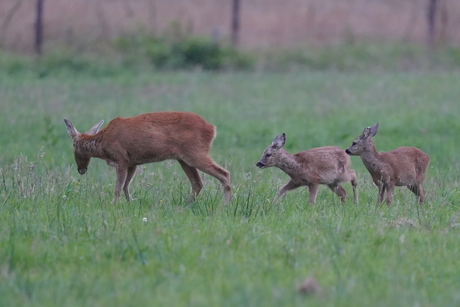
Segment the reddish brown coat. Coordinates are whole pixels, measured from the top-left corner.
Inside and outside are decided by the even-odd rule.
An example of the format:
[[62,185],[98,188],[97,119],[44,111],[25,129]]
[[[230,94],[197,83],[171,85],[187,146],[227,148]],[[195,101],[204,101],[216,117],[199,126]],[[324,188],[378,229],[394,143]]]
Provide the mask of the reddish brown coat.
[[196,114],[187,112],[154,112],[127,118],[118,117],[114,119],[102,130],[98,131],[103,121],[95,125],[86,133],[79,133],[68,119],[64,119],[69,134],[73,140],[74,153],[79,173],[84,175],[91,157],[103,159],[107,164],[116,168],[117,177],[114,202],[118,200],[122,188],[128,201],[130,200],[129,185],[135,173],[137,165],[173,159],[178,161],[191,182],[194,199],[200,192],[203,185],[201,178],[198,172],[200,170],[216,178],[222,183],[226,201],[230,200],[230,173],[218,165],[209,157],[209,152],[216,133],[215,127]]

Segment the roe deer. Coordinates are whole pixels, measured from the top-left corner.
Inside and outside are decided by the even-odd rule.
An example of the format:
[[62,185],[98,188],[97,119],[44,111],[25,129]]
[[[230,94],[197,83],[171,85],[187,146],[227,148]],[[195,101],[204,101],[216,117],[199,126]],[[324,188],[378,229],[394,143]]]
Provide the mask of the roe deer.
[[324,184],[328,186],[331,190],[339,196],[342,202],[346,202],[346,191],[339,183],[351,181],[353,187],[354,203],[358,203],[357,189],[357,178],[354,170],[350,169],[350,158],[343,149],[333,146],[315,148],[305,151],[300,152],[294,155],[290,154],[282,148],[286,141],[286,135],[284,133],[275,137],[271,145],[266,148],[261,158],[255,165],[261,169],[273,166],[279,168],[291,177],[291,180],[279,189],[273,201],[274,205],[282,195],[288,191],[295,189],[301,186],[307,186],[309,190],[309,203],[315,204],[319,185]]
[[392,151],[377,153],[372,137],[376,135],[379,127],[378,122],[374,126],[365,128],[362,134],[354,140],[352,144],[346,151],[349,155],[360,156],[365,166],[371,175],[373,181],[379,188],[378,202],[382,203],[385,197],[387,205],[391,204],[393,200],[395,186],[407,186],[416,196],[419,203],[425,201],[425,192],[423,185],[426,170],[430,160],[429,156],[419,149],[414,147],[400,147]]
[[111,166],[115,167],[116,173],[115,195],[113,203],[117,202],[122,189],[128,201],[130,201],[129,185],[135,173],[137,166],[142,164],[162,161],[168,159],[174,159],[178,161],[191,183],[192,189],[192,201],[196,198],[202,189],[203,185],[198,169],[216,178],[222,183],[226,202],[230,201],[231,194],[230,181],[230,173],[218,165],[208,156],[212,142],[216,135],[215,127],[196,114],[185,112],[155,112],[127,118],[118,117],[114,119],[102,130],[98,131],[104,120],[94,126],[86,133],[79,133],[70,121],[64,118],[68,133],[73,140],[74,154],[79,173],[83,175],[87,170],[88,165],[92,157],[103,159]]

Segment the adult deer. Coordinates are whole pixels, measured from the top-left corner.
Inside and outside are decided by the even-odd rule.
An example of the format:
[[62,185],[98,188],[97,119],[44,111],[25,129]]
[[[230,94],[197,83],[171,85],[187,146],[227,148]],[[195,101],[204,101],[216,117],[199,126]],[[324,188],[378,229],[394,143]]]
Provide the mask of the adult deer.
[[284,193],[302,186],[307,186],[309,190],[309,203],[315,204],[319,185],[324,184],[328,186],[333,192],[337,194],[343,203],[346,201],[346,191],[339,183],[351,181],[353,187],[354,203],[358,203],[357,189],[357,178],[354,170],[350,169],[351,164],[349,156],[340,147],[331,146],[315,148],[305,151],[300,152],[294,155],[290,154],[282,148],[285,144],[286,140],[286,135],[284,133],[275,137],[271,145],[267,147],[263,153],[262,157],[255,165],[261,169],[274,166],[285,172],[291,179],[283,186],[278,191],[273,201],[274,205]]
[[371,175],[373,181],[379,188],[378,202],[382,203],[385,199],[388,206],[392,203],[394,196],[394,186],[406,186],[415,194],[419,204],[425,200],[425,191],[423,187],[423,183],[425,179],[425,175],[430,159],[428,155],[418,148],[412,147],[400,147],[392,151],[378,153],[372,139],[378,132],[379,124],[377,123],[370,127],[365,128],[362,134],[354,140],[352,144],[346,151],[349,155],[360,156],[365,166]]
[[68,133],[73,140],[74,156],[80,174],[85,174],[89,163],[92,157],[103,159],[109,165],[115,167],[116,173],[115,195],[113,203],[117,202],[122,189],[128,201],[130,201],[129,185],[134,175],[138,165],[170,159],[177,160],[190,181],[192,188],[192,201],[199,194],[203,186],[202,180],[198,171],[199,170],[218,179],[222,184],[226,201],[230,201],[231,192],[230,183],[230,173],[218,165],[208,156],[212,142],[216,135],[216,128],[197,114],[185,112],[155,112],[127,118],[118,117],[112,120],[104,129],[98,131],[104,120],[98,123],[85,133],[79,133],[71,122],[64,118]]

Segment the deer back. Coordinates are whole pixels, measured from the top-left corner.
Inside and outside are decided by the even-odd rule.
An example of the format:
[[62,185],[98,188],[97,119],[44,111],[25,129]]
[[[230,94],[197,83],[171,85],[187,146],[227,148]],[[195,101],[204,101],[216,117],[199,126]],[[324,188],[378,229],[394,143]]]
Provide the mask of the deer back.
[[[397,185],[407,185],[418,181],[420,176],[425,176],[425,172],[430,160],[429,156],[420,149],[413,147],[400,147],[389,152],[383,152],[379,154],[379,159],[387,165],[386,170],[395,180]],[[375,171],[371,172],[379,175],[379,172]]]
[[215,135],[215,127],[196,114],[187,112],[155,112],[127,118],[118,117],[112,120],[104,129],[93,135],[81,134],[74,138],[74,150],[83,153],[90,157],[97,157],[105,160],[110,164],[136,165],[168,159],[180,159],[185,156],[195,158],[208,153]]
[[305,174],[309,177],[309,181],[329,184],[338,181],[346,181],[348,177],[347,173],[351,165],[350,158],[343,149],[335,146],[326,146],[311,149],[306,151],[300,152],[294,156],[295,158],[302,167],[301,173]]

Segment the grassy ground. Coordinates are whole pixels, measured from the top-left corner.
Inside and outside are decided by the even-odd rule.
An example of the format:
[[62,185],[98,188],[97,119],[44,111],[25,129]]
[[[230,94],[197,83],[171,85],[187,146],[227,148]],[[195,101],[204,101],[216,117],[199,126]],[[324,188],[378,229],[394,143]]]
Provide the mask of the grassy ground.
[[[460,74],[455,72],[397,73],[336,73],[332,72],[250,73],[217,74],[195,72],[112,76],[108,78],[78,77],[65,74],[38,79],[32,73],[0,78],[0,306],[305,306],[456,306],[460,303],[459,252],[460,201],[458,150]],[[197,202],[190,204],[186,202],[190,187],[178,164],[158,163],[143,166],[131,186],[135,202],[111,204],[115,171],[100,160],[93,160],[85,176],[78,175],[73,159],[71,142],[61,118],[68,117],[81,132],[102,120],[161,110],[184,110],[196,112],[218,127],[218,133],[212,152],[213,158],[232,173],[233,202],[228,205],[222,204],[222,191],[214,178],[204,175],[205,187]],[[288,179],[279,169],[258,170],[254,164],[277,133],[286,132],[286,149],[292,153],[318,146],[335,145],[346,148],[363,129],[378,121],[381,127],[375,141],[378,151],[387,151],[399,146],[417,146],[431,156],[426,185],[429,200],[422,206],[415,205],[415,197],[406,189],[397,189],[393,207],[376,207],[377,192],[359,158],[352,158],[353,168],[358,172],[360,204],[343,204],[326,188],[321,186],[316,207],[307,204],[307,190],[299,189],[289,193],[274,208],[269,204],[277,190]],[[323,291],[317,295],[301,296],[295,287],[309,276],[315,277]],[[351,187],[346,183],[345,187],[351,195]]]

